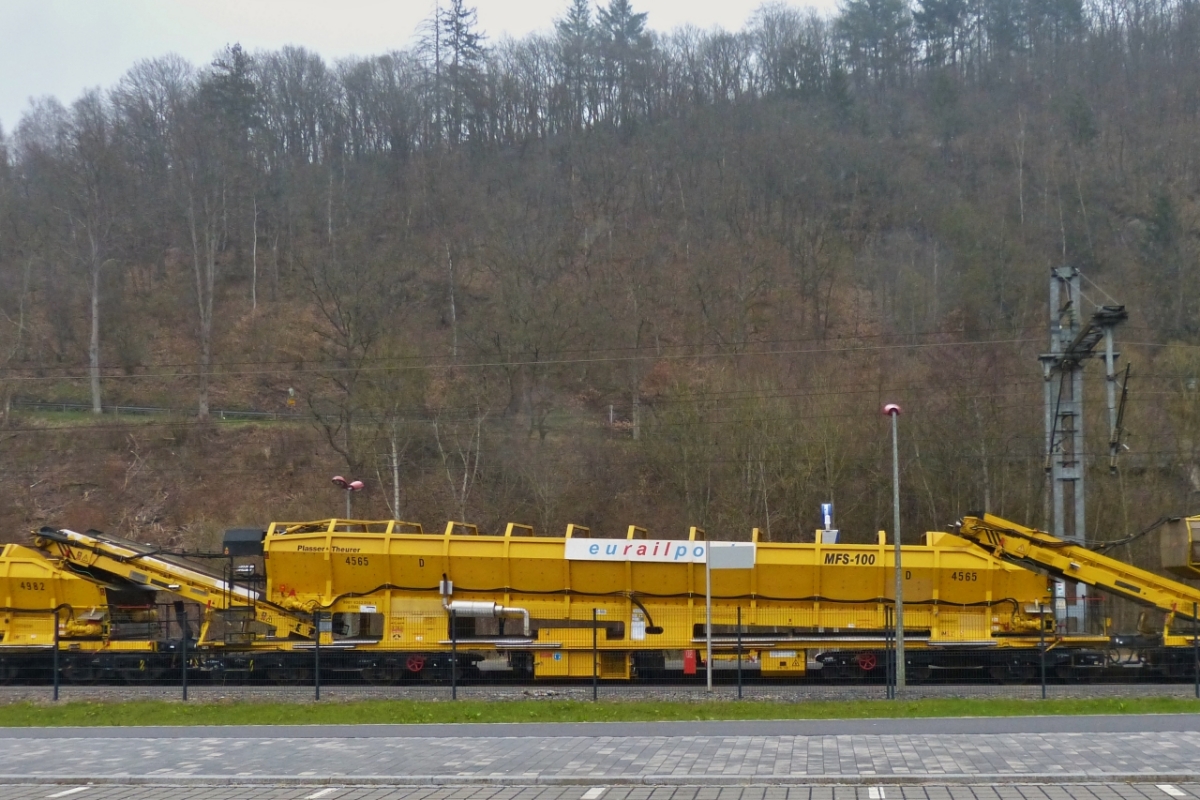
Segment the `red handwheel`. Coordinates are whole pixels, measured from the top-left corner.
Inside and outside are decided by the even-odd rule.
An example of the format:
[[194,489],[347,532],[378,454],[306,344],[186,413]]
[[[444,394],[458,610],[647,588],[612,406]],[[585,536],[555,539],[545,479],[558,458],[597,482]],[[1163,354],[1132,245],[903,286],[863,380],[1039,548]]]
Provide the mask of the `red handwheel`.
[[870,652],[865,652],[857,654],[857,662],[860,669],[865,672],[868,672],[874,669],[877,665],[877,659],[875,654]]
[[407,670],[413,673],[418,673],[422,671],[425,665],[425,657],[421,655],[410,655],[406,661]]

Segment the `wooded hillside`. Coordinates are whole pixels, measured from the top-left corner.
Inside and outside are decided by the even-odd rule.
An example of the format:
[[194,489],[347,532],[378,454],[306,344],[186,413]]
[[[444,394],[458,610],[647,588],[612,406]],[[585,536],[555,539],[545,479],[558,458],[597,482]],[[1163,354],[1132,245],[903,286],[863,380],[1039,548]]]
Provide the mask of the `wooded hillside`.
[[[637,523],[667,537],[699,524],[718,538],[744,537],[753,525],[777,541],[812,536],[820,501],[833,500],[847,541],[867,541],[891,523],[890,438],[882,403],[899,402],[905,540],[982,509],[1040,526],[1045,499],[1041,353],[1047,346],[1049,269],[1068,264],[1083,270],[1088,302],[1126,304],[1132,319],[1117,332],[1122,358],[1134,363],[1122,469],[1110,476],[1099,363],[1088,374],[1089,539],[1117,539],[1168,513],[1200,513],[1200,4],[1197,0],[848,0],[832,18],[776,3],[761,7],[745,30],[660,32],[626,0],[570,3],[549,33],[516,41],[488,39],[465,0],[449,0],[412,48],[330,64],[299,47],[251,54],[234,45],[200,67],[170,56],[134,64],[119,84],[71,103],[40,99],[0,143],[0,518],[6,540],[37,524],[74,524],[199,547],[199,528],[340,514],[333,473],[367,481],[357,516],[472,521],[491,531],[510,518],[555,534],[572,521],[612,536]],[[170,419],[31,415],[12,399],[170,407],[186,413]],[[212,411],[231,407],[297,413],[295,421],[229,424]]]

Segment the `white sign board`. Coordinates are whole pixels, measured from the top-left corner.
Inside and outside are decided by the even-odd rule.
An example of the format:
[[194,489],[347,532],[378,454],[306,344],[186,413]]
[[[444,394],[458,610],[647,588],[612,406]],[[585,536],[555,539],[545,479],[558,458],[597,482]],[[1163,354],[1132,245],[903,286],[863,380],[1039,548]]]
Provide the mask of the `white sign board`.
[[662,563],[704,563],[706,554],[706,543],[674,540],[626,540],[604,539],[567,539],[564,557],[568,560],[657,562]]
[[751,569],[755,566],[756,548],[754,543],[712,542],[709,568],[713,570],[730,569]]
[[[563,558],[569,560],[592,561],[622,561],[668,563],[706,563],[709,544],[702,541],[654,540],[573,539],[567,539]],[[711,569],[732,568],[751,568],[754,564],[755,545],[751,543],[720,542],[711,544],[715,555]],[[718,550],[738,551],[736,555],[717,555]],[[729,566],[721,566],[732,558],[736,562]]]

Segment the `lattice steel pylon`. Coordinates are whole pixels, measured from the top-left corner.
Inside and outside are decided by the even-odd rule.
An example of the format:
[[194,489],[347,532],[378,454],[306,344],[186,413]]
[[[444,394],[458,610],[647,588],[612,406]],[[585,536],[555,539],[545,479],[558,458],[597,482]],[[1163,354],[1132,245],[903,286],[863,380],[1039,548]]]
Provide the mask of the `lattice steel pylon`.
[[[1050,351],[1039,355],[1044,377],[1046,470],[1050,485],[1050,530],[1058,538],[1081,545],[1086,538],[1086,514],[1084,481],[1086,470],[1083,422],[1083,361],[1094,356],[1098,344],[1103,340],[1106,369],[1107,402],[1110,425],[1109,447],[1110,467],[1115,467],[1115,460],[1120,448],[1119,414],[1116,401],[1116,360],[1120,355],[1113,350],[1113,327],[1129,318],[1123,305],[1099,305],[1087,320],[1083,318],[1081,284],[1082,274],[1075,267],[1061,267],[1051,270],[1050,289]],[[1083,608],[1086,589],[1081,585],[1075,588],[1076,603],[1069,604],[1064,584],[1056,583],[1056,602],[1058,618],[1066,622],[1068,631],[1081,631],[1084,620]]]

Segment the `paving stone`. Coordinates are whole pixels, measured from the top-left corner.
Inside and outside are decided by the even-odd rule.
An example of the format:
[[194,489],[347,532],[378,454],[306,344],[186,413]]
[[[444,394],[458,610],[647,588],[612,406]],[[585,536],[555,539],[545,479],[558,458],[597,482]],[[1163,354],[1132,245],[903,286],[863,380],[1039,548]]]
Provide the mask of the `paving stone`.
[[[1189,774],[1200,768],[1200,732],[974,736],[904,735],[594,737],[296,738],[233,737],[225,739],[6,739],[0,753],[0,774],[34,776],[231,776],[437,776],[528,778],[531,784],[543,776],[595,777],[666,776],[677,778],[735,777],[853,775],[857,776],[960,775],[1084,774],[1091,775],[1152,773]],[[1031,788],[1023,796],[1032,800],[1071,800],[1077,796],[1063,789],[1052,793]],[[445,789],[420,796],[420,800],[467,800],[461,790]],[[696,795],[676,794],[671,800],[715,800],[715,788]],[[473,800],[508,800],[493,787],[491,795],[471,794]],[[1166,800],[1162,796],[1118,793],[1120,798]]]

